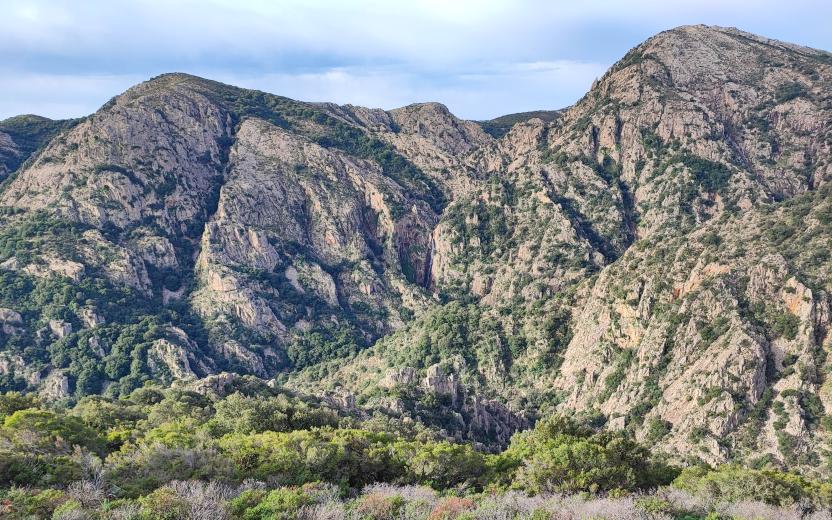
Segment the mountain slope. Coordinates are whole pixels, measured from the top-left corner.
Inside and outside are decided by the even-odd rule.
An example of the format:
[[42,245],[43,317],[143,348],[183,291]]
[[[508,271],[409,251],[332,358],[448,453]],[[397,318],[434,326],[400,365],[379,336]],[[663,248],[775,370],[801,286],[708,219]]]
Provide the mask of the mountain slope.
[[[74,126],[68,125],[6,181],[0,193],[0,265],[3,332],[0,368],[2,388],[35,388],[59,400],[97,392],[125,394],[149,378],[169,382],[230,371],[255,375],[358,411],[417,420],[449,437],[503,446],[513,432],[552,412],[576,413],[607,428],[627,428],[669,453],[716,462],[765,454],[778,464],[822,470],[829,394],[825,353],[829,345],[829,181],[832,176],[832,55],[724,28],[687,26],[659,34],[627,53],[573,106],[563,111],[525,114],[484,125],[459,120],[438,103],[417,104],[391,111],[301,102],[180,74],[164,75],[132,88]],[[10,157],[20,146],[0,133],[0,144]]]
[[77,120],[53,120],[33,115],[21,115],[0,121],[0,179],[4,178],[10,173],[14,171],[40,148],[62,130],[69,128],[78,122]]
[[509,114],[485,121],[479,121],[478,124],[490,135],[496,138],[502,137],[514,126],[518,123],[527,121],[531,119],[539,119],[545,122],[553,121],[562,115],[562,111],[558,110],[550,111],[541,111],[534,111]]
[[[134,344],[119,352],[111,350],[125,328],[152,318],[158,331],[141,333],[151,338],[149,352],[129,372],[140,379],[148,372],[167,378],[173,375],[204,375],[227,366],[265,376],[288,365],[287,352],[291,340],[340,338],[342,345],[332,353],[320,344],[321,356],[351,352],[403,320],[398,314],[421,305],[422,296],[413,294],[412,282],[419,283],[426,250],[419,237],[427,236],[445,197],[432,179],[381,141],[317,107],[182,75],[166,75],[131,89],[52,142],[4,188],[0,202],[5,207],[6,267],[8,276],[50,280],[57,274],[66,285],[90,283],[133,293],[145,310],[137,315],[113,317],[98,308],[110,299],[102,293],[62,302],[55,312],[48,308],[22,315],[27,330],[49,325],[62,332],[43,332],[35,342],[42,352],[55,340],[63,340],[74,353],[89,331],[84,315],[98,316],[114,330],[107,339],[91,335],[103,358],[116,357],[121,368],[94,375],[96,389],[104,380],[124,377]],[[54,355],[36,358],[53,362],[25,367],[26,377],[33,381],[54,362]],[[84,355],[84,366],[96,365],[96,356]],[[262,195],[266,187],[274,196]]]
[[[818,353],[827,346],[828,285],[826,281],[828,228],[815,226],[806,241],[793,240],[783,249],[782,237],[795,235],[808,206],[824,207],[829,177],[829,54],[763,40],[732,30],[687,26],[658,36],[633,51],[555,124],[536,121],[518,124],[501,140],[477,152],[484,167],[500,173],[499,181],[466,201],[453,201],[434,233],[434,287],[448,287],[448,277],[464,286],[460,293],[479,295],[477,307],[436,311],[363,354],[351,366],[333,366],[323,384],[347,388],[370,406],[390,407],[390,394],[376,391],[399,380],[412,367],[417,373],[404,379],[404,386],[430,388],[426,369],[432,360],[477,395],[491,396],[529,414],[558,410],[596,414],[613,427],[626,427],[667,449],[715,462],[752,453],[747,433],[759,427],[757,417],[768,418],[768,432],[759,449],[784,463],[819,463],[823,446],[817,418],[825,413],[816,398],[827,372]],[[732,287],[759,278],[748,294],[735,295],[736,287],[711,293],[690,290],[715,277]],[[783,355],[818,375],[784,384]],[[713,89],[739,92],[756,104],[723,105]],[[715,73],[725,84],[696,82],[713,63],[728,63]],[[786,205],[780,222],[767,215],[800,192],[797,214]],[[802,95],[782,97],[782,83],[805,81]],[[795,296],[807,286],[808,310],[795,308]],[[466,326],[458,336],[443,331],[448,321]],[[677,76],[654,78],[657,68],[674,71],[685,64]],[[752,71],[728,59],[739,50]],[[769,66],[768,60],[790,60],[798,68]],[[735,241],[730,258],[714,245]],[[777,227],[771,234],[760,234],[761,220]],[[749,149],[769,152],[741,163]],[[733,227],[729,238],[718,235],[727,222]],[[789,423],[788,437],[778,433],[783,419]],[[559,244],[549,236],[576,233]],[[690,58],[711,51],[718,53],[697,61]],[[307,391],[321,384],[296,383]],[[546,214],[563,215],[558,222],[546,219]],[[664,250],[671,243],[683,251]]]

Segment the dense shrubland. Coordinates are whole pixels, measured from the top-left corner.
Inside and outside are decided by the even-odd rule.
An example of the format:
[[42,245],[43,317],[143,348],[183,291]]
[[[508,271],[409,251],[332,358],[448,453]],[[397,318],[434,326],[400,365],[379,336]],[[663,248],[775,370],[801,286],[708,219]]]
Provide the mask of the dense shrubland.
[[0,396],[0,506],[6,518],[319,518],[448,518],[612,518],[659,517],[696,518],[742,506],[768,517],[818,510],[832,503],[832,486],[772,470],[688,468],[681,472],[657,459],[624,433],[595,430],[563,416],[540,421],[534,429],[516,434],[508,448],[500,454],[485,454],[466,444],[449,443],[428,428],[374,417],[354,417],[314,400],[252,382],[238,384],[225,398],[183,389],[140,388],[124,398],[85,397],[69,409],[55,409],[31,396],[11,392]]

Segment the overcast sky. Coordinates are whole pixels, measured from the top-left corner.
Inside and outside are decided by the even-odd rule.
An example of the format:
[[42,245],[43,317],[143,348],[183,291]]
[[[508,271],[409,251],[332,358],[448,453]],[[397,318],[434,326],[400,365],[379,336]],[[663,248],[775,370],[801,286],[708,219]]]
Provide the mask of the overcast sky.
[[560,108],[574,103],[607,68],[631,48],[656,32],[680,25],[702,23],[737,27],[758,34],[832,51],[832,1],[706,0],[547,0],[135,0],[0,0],[0,119],[22,113],[34,113],[55,118],[85,116],[129,86],[164,72],[185,72],[308,101],[330,101],[388,108],[424,101],[441,101],[460,117],[484,119],[519,111]]

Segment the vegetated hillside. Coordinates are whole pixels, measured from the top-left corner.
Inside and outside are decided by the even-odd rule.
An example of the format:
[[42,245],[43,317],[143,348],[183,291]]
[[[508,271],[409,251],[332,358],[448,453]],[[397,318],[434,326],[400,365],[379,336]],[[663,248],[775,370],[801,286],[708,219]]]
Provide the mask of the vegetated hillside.
[[61,131],[71,127],[76,124],[78,120],[53,120],[33,115],[21,115],[0,121],[0,179],[4,178],[11,172],[16,170],[35,152]]
[[49,399],[71,401],[88,394],[127,395],[150,379],[166,384],[226,372],[251,374],[304,394],[321,396],[341,411],[415,421],[443,438],[475,441],[491,451],[507,445],[513,433],[552,413],[575,413],[596,427],[626,431],[683,461],[751,461],[827,474],[825,419],[832,399],[828,391],[830,198],[832,131],[832,55],[728,29],[690,25],[659,34],[627,53],[576,105],[543,118],[524,114],[481,124],[459,120],[439,104],[420,104],[389,111],[301,102],[179,74],[164,75],[135,87],[52,139],[13,174],[0,190],[0,302],[3,331],[0,364],[3,390],[37,390]]
[[546,111],[544,110],[533,111],[509,114],[489,120],[481,121],[476,122],[492,137],[499,138],[505,135],[515,124],[533,119],[539,119],[545,122],[552,122],[562,115],[563,111],[559,110]]

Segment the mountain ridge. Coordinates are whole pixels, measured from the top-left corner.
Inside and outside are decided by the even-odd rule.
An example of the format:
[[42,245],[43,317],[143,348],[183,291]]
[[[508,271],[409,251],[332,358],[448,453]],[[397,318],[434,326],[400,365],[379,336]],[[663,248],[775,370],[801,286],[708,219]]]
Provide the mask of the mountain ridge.
[[[626,429],[668,453],[715,463],[766,454],[776,464],[821,472],[827,435],[821,423],[832,403],[827,381],[830,307],[827,244],[832,145],[832,54],[724,28],[686,25],[654,36],[625,54],[577,103],[542,119],[519,114],[490,127],[457,118],[441,103],[419,103],[391,110],[301,102],[179,73],[161,75],[121,93],[89,117],[69,123],[29,152],[0,188],[0,271],[6,284],[0,297],[4,341],[0,361],[3,388],[39,390],[51,398],[69,400],[88,393],[124,394],[147,381],[192,381],[226,372],[251,374],[351,409],[416,420],[454,439],[504,446],[513,432],[550,413],[578,413],[611,429]],[[22,156],[14,138],[0,132],[0,152]]]

